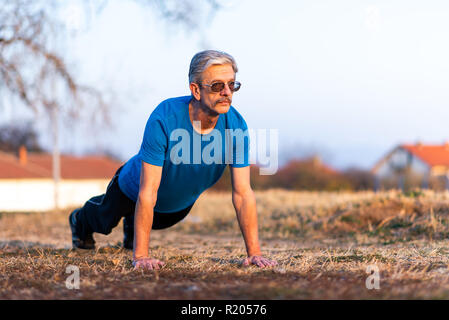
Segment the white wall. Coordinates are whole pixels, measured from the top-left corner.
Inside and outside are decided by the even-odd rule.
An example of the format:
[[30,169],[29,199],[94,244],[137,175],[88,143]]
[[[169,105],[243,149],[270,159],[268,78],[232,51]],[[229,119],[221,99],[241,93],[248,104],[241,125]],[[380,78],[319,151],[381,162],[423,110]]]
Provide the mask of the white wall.
[[[0,182],[0,211],[6,212],[11,211],[44,211],[54,209],[54,185],[52,179],[2,179]],[[59,204],[60,208],[64,208],[82,206],[86,201],[92,197],[105,193],[108,184],[111,179],[101,179],[97,180],[62,180],[59,185]]]

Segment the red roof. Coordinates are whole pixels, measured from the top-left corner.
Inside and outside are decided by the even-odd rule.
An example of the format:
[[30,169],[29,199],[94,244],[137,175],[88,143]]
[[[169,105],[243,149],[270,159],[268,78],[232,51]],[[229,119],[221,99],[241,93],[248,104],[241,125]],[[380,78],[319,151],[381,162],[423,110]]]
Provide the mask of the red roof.
[[[89,156],[79,157],[67,155],[61,155],[61,179],[111,179],[122,163],[103,156]],[[52,178],[52,154],[27,153],[26,157],[26,164],[21,164],[18,157],[12,154],[0,152],[0,179],[19,179],[42,178]]]
[[408,151],[415,156],[430,166],[449,166],[449,144],[446,144],[440,145],[424,145],[420,144],[412,145],[401,145],[400,147]]

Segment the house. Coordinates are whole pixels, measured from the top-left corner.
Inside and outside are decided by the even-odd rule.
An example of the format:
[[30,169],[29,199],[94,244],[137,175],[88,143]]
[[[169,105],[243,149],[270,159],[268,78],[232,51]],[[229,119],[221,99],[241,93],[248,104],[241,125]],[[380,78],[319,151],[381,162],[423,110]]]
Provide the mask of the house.
[[376,178],[376,187],[379,188],[397,187],[402,189],[413,187],[418,187],[438,189],[449,189],[449,143],[445,143],[441,145],[430,145],[418,143],[413,145],[409,144],[405,144],[397,146],[377,163],[372,170]]
[[52,168],[52,155],[47,153],[30,153],[23,146],[19,151],[18,156],[8,153],[0,152],[0,212],[22,211],[42,211],[54,209],[56,205],[60,208],[66,208],[80,206],[93,196],[105,193],[108,184],[121,163],[104,156],[91,156],[79,157],[68,155],[60,155],[60,181],[56,185],[53,179]]

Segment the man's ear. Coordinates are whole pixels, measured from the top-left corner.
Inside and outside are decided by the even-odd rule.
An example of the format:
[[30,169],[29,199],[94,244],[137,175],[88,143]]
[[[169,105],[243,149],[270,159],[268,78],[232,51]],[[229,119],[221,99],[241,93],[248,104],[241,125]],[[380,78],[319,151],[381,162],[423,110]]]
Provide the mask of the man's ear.
[[195,99],[199,101],[201,97],[199,85],[196,83],[191,82],[189,86],[192,94],[195,98]]

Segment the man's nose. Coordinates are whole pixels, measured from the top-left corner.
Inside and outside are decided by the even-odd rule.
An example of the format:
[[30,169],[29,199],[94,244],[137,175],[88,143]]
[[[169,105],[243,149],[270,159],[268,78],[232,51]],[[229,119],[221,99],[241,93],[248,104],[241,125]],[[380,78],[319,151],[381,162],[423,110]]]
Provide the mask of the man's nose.
[[230,88],[228,84],[225,84],[225,86],[221,93],[222,93],[222,95],[228,96],[232,94],[232,90]]

